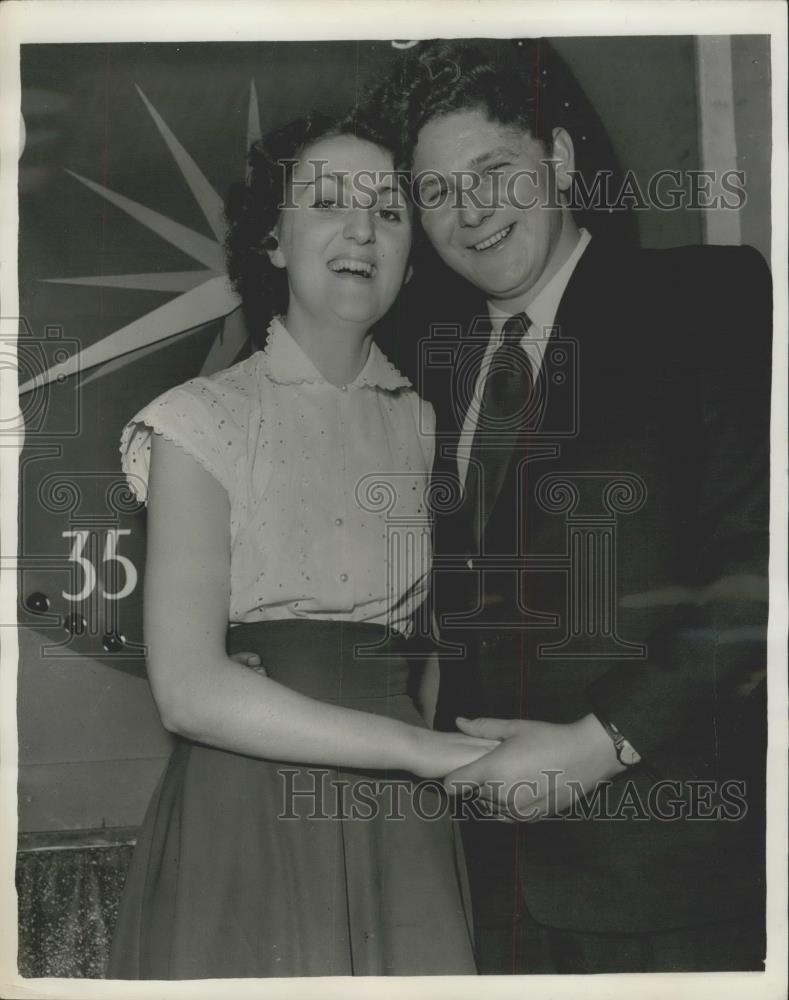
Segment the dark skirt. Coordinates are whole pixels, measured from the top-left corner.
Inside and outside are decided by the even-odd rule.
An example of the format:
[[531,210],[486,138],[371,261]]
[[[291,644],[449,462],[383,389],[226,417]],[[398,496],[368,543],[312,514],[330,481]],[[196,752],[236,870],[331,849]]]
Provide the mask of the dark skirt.
[[[260,760],[179,739],[146,813],[123,894],[107,975],[119,979],[176,979],[297,976],[474,974],[465,867],[455,827],[433,782],[417,786],[405,774],[305,766]],[[257,651],[270,677],[311,697],[424,726],[409,694],[409,665],[400,643],[386,640],[383,628],[361,624],[289,620],[236,626],[230,630],[229,651]],[[376,647],[360,655],[356,646]]]

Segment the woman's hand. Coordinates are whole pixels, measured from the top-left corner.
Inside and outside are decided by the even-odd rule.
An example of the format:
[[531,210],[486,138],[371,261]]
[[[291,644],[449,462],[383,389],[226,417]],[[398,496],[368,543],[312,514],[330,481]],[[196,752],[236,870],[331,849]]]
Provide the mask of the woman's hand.
[[446,733],[429,730],[416,730],[414,761],[409,769],[420,778],[442,778],[458,767],[464,767],[500,746],[500,740],[470,736],[460,732]]
[[229,659],[243,666],[250,668],[255,672],[263,676],[267,676],[265,668],[262,664],[260,656],[256,653],[250,652],[240,652],[229,655]]

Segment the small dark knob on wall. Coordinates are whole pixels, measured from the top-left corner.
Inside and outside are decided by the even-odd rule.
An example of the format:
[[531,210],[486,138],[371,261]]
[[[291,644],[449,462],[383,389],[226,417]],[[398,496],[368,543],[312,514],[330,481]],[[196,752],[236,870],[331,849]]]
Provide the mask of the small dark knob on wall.
[[44,614],[49,610],[50,606],[49,598],[43,592],[33,592],[26,597],[24,601],[24,607],[29,611],[36,614]]
[[120,652],[124,648],[126,641],[124,636],[116,632],[108,632],[103,635],[102,641],[105,651],[112,653]]

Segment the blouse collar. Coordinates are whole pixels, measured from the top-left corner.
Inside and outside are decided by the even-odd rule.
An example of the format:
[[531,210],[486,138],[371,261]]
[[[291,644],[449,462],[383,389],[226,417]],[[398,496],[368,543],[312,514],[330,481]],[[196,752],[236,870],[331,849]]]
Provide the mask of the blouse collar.
[[[329,384],[285,327],[280,317],[274,317],[269,325],[266,345],[262,353],[262,364],[266,375],[273,382],[284,385],[310,383],[320,383]],[[392,391],[412,386],[410,380],[401,374],[393,364],[388,360],[375,343],[372,343],[367,361],[361,371],[348,386],[359,387],[366,386]]]

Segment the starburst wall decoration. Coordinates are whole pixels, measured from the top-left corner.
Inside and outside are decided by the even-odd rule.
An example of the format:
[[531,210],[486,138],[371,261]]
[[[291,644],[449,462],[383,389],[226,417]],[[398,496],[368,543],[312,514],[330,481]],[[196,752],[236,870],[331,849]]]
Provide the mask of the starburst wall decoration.
[[[204,361],[200,374],[210,374],[231,364],[246,342],[247,333],[240,308],[240,301],[227,276],[222,243],[224,234],[223,202],[200,169],[138,86],[137,90],[214,235],[212,239],[160,213],[69,170],[71,176],[202,265],[202,270],[43,279],[52,283],[181,293],[174,298],[23,384],[18,391],[23,394],[58,380],[90,370],[90,374],[81,380],[83,386],[179,339],[210,322],[222,320],[223,324]],[[247,148],[262,135],[255,84],[251,82],[247,123]]]

